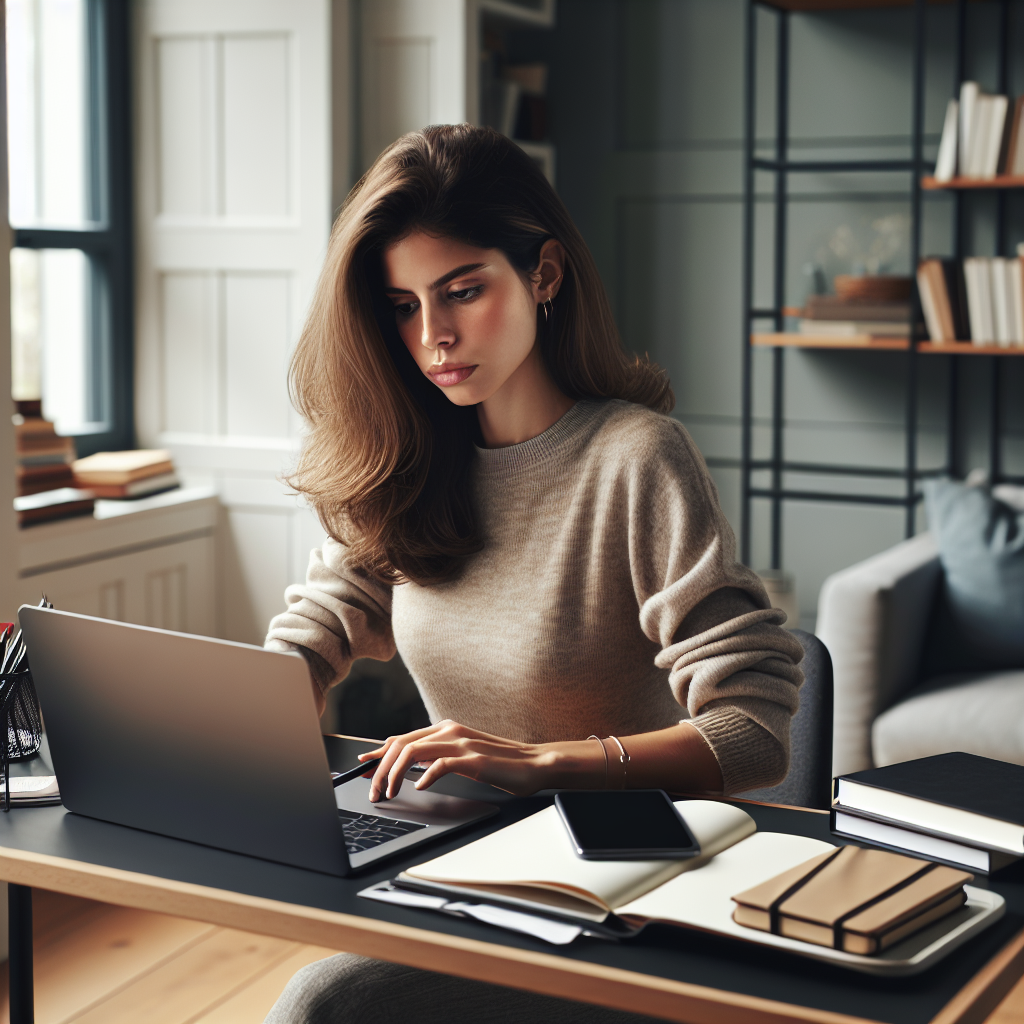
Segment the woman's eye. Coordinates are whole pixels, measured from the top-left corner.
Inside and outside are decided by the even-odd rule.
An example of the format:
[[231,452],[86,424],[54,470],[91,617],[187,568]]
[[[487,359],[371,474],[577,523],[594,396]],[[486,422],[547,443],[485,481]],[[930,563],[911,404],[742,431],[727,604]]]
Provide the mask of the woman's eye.
[[409,316],[418,308],[419,304],[418,302],[407,302],[409,303],[398,304],[394,306],[396,313],[402,316]]
[[477,296],[483,289],[483,285],[478,285],[452,291],[448,293],[449,298],[457,302],[462,302],[467,301]]

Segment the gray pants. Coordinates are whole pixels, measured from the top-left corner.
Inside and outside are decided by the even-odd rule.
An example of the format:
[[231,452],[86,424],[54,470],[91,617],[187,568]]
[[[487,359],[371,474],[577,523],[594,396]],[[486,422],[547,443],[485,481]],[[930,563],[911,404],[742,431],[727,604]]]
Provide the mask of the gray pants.
[[345,953],[309,964],[295,974],[265,1020],[265,1024],[658,1024],[651,1018],[426,971]]

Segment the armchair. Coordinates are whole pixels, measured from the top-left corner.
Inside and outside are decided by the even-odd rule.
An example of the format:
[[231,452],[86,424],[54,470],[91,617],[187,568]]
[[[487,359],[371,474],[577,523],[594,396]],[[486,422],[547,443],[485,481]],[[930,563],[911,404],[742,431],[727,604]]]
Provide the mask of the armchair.
[[816,633],[831,652],[834,669],[834,706],[833,775],[958,749],[1024,765],[1024,667],[997,669],[959,665],[960,671],[931,674],[928,653],[941,643],[943,571],[934,537],[927,532],[827,578],[821,590]]

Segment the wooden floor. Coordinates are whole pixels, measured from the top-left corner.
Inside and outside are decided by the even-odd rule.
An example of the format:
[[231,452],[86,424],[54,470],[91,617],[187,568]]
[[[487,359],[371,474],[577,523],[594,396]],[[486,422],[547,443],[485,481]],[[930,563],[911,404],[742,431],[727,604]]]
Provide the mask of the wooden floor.
[[[336,951],[142,911],[34,890],[36,1024],[260,1024],[291,976],[305,964],[332,955]],[[1024,983],[1023,979],[984,1024],[1024,1024]],[[0,967],[0,1024],[9,1024],[6,963]]]
[[[34,890],[35,1019],[37,1024],[216,1024],[260,1024],[291,976],[305,964],[333,955],[336,951],[147,912]],[[9,1024],[7,963],[0,966],[0,1024]]]

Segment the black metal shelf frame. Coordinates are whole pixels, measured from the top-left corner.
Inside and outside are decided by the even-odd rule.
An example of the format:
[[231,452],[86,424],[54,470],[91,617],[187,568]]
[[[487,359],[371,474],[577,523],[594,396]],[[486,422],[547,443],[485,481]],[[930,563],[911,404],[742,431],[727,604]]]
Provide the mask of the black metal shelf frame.
[[104,449],[126,449],[134,446],[133,366],[134,342],[131,109],[130,0],[87,0],[88,43],[89,189],[90,225],[79,229],[16,227],[12,231],[14,247],[37,249],[77,249],[90,258],[92,285],[89,300],[89,333],[90,345],[88,409],[99,426],[95,432],[77,435],[76,444],[80,457]]
[[[752,500],[767,499],[770,503],[770,563],[773,570],[782,568],[782,514],[785,501],[836,502],[904,507],[906,537],[915,533],[917,504],[922,500],[918,480],[957,472],[959,355],[948,355],[947,454],[943,468],[921,469],[918,464],[918,369],[921,313],[919,299],[914,288],[911,343],[906,351],[905,440],[903,468],[861,467],[838,464],[788,462],[784,457],[785,348],[772,347],[771,458],[753,458],[753,348],[751,340],[755,321],[772,320],[776,332],[783,331],[787,248],[788,176],[795,173],[910,173],[910,264],[913,269],[919,263],[922,215],[923,137],[924,122],[927,0],[914,0],[911,141],[910,160],[789,160],[790,12],[760,0],[747,0],[745,49],[744,124],[743,288],[741,491],[740,547],[742,561],[751,564]],[[756,16],[761,6],[776,16],[775,151],[771,160],[756,154]],[[773,292],[771,308],[753,306],[755,172],[774,173]],[[791,473],[897,479],[904,481],[904,494],[892,495],[786,489],[783,475]],[[1017,480],[1001,472],[1001,420],[1000,357],[991,356],[989,465],[993,482]],[[966,77],[967,0],[956,0],[956,92]],[[1007,93],[1010,57],[1009,0],[997,0],[1001,10],[1001,44],[998,71],[998,92]],[[960,260],[965,255],[964,194],[953,191],[953,255]],[[996,252],[1005,251],[1005,189],[996,190],[997,216]],[[753,473],[770,471],[770,487],[754,487]],[[900,353],[883,353],[880,358],[900,358]]]

